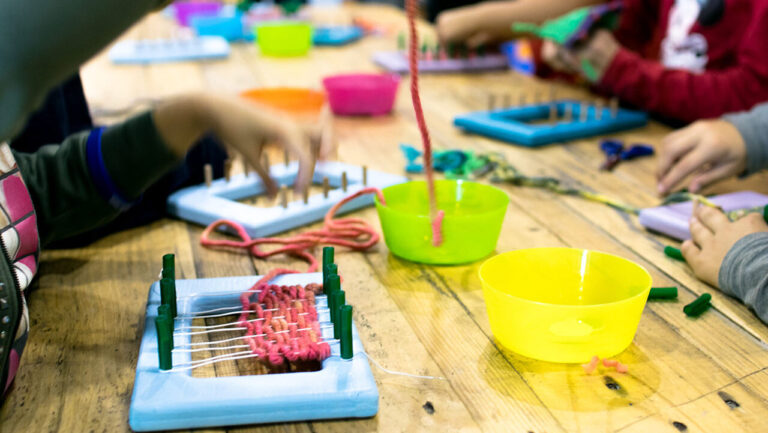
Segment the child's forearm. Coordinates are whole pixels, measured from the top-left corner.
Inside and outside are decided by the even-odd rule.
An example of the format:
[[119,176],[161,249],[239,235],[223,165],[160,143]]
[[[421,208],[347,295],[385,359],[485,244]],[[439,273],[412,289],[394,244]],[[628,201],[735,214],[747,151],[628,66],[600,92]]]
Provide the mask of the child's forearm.
[[748,112],[736,113],[723,116],[723,119],[733,124],[738,130],[745,142],[747,153],[747,173],[754,173],[764,169],[768,168],[768,102],[755,107]]
[[754,233],[744,237],[733,246],[727,254],[720,268],[718,279],[718,284],[723,292],[741,299],[745,304],[753,309],[763,322],[768,323],[768,233]]
[[606,0],[516,0],[512,1],[496,1],[483,3],[477,6],[481,12],[483,20],[486,24],[488,31],[494,34],[497,39],[509,39],[520,36],[512,31],[511,24],[517,22],[527,22],[539,24],[547,20],[557,17],[577,8],[603,3]]

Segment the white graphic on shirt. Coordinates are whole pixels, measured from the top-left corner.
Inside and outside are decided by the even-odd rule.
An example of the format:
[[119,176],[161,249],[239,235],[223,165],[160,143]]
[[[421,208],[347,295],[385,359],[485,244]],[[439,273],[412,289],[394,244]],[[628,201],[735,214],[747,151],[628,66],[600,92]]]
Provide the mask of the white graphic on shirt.
[[661,45],[661,52],[662,62],[667,68],[687,70],[693,72],[704,72],[708,60],[708,45],[706,40],[701,34],[695,33],[691,34],[690,31],[699,16],[701,6],[698,0],[676,0],[671,9],[666,36]]

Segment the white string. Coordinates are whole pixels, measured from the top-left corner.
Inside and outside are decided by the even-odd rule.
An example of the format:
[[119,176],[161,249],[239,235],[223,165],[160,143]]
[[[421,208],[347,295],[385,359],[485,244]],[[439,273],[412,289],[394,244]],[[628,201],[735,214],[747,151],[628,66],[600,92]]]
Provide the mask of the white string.
[[[220,355],[180,365],[168,370],[159,370],[163,373],[170,373],[191,370],[200,367],[220,362],[251,358],[260,356],[249,351],[236,352],[236,353]],[[359,352],[360,355],[363,355],[379,369],[388,374],[408,377],[416,379],[435,380],[448,380],[441,376],[417,375],[409,373],[391,370],[384,367],[366,352]],[[216,349],[219,350],[245,348],[250,346],[244,345],[237,345]],[[210,350],[208,349],[192,349],[188,350],[177,350],[180,352],[196,352]],[[339,341],[334,339],[329,341]]]
[[414,378],[418,379],[437,380],[448,380],[445,378],[440,376],[436,376],[418,375],[402,372],[391,370],[384,367],[367,353],[363,351],[359,354],[365,355],[367,359],[371,361],[376,367],[385,372],[392,375],[396,375]]
[[260,356],[249,351],[244,351],[231,354],[227,354],[192,362],[176,367],[174,367],[168,370],[158,370],[162,373],[171,373],[191,370],[200,367],[220,362],[257,357]]
[[241,322],[240,321],[231,323],[226,323],[217,325],[199,326],[185,326],[179,327],[174,329],[174,331],[178,331],[194,329],[213,329],[222,328],[230,326],[234,323],[249,323],[266,320],[266,318],[255,318],[257,319],[252,319]]
[[232,328],[226,328],[216,329],[205,331],[190,332],[174,333],[173,336],[188,336],[206,334],[211,333],[226,332],[240,330],[246,330],[249,328],[243,327],[234,327]]
[[188,347],[208,345],[216,345],[234,341],[240,340],[244,338],[243,336],[239,336],[237,337],[229,338],[229,339],[210,341],[191,343],[183,345],[177,346],[180,347]]
[[230,350],[235,349],[250,348],[250,345],[234,345],[230,346],[211,348],[185,349],[178,349],[174,348],[171,352],[184,353],[204,352],[207,351],[215,351]]

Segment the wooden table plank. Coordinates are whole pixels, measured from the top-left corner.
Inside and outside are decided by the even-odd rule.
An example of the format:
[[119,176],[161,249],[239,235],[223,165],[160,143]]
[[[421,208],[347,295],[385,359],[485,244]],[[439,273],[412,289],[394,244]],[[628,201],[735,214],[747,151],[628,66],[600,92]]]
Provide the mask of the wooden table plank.
[[[557,432],[562,431],[680,431],[682,423],[691,431],[757,431],[768,414],[768,329],[740,303],[696,280],[686,265],[668,260],[660,250],[670,240],[645,232],[635,218],[597,204],[527,188],[503,186],[512,200],[497,251],[540,246],[575,246],[601,250],[626,257],[646,267],[658,285],[679,285],[680,302],[652,302],[647,305],[633,344],[618,358],[630,365],[630,373],[585,375],[579,366],[544,363],[521,357],[499,346],[490,331],[476,265],[427,268],[391,256],[383,243],[366,253],[337,251],[337,260],[367,353],[387,368],[419,375],[443,376],[448,380],[425,380],[392,375],[373,368],[381,396],[379,414],[373,419],[285,424],[228,429],[232,431],[309,432],[460,430]],[[127,415],[147,290],[158,271],[161,254],[175,251],[180,277],[195,278],[255,274],[279,267],[302,269],[307,265],[292,258],[274,257],[267,262],[251,260],[246,255],[202,249],[198,242],[201,229],[178,221],[165,221],[110,236],[84,249],[43,252],[39,287],[31,296],[32,333],[15,388],[0,411],[0,423],[11,430],[58,431],[128,431]],[[91,107],[103,109],[99,119],[113,121],[139,109],[144,100],[203,90],[232,95],[255,86],[304,86],[320,88],[322,76],[341,72],[377,70],[368,59],[373,51],[395,49],[394,36],[370,37],[348,47],[315,49],[304,59],[263,59],[253,44],[235,45],[227,61],[141,66],[113,66],[102,52],[82,72]],[[654,158],[623,163],[611,174],[595,170],[602,158],[596,138],[531,150],[461,133],[450,124],[455,114],[486,108],[488,93],[507,95],[513,101],[547,97],[554,85],[505,72],[472,75],[424,76],[421,81],[423,102],[436,147],[500,152],[527,174],[556,176],[576,186],[605,193],[636,206],[655,206]],[[399,142],[420,143],[404,77],[392,117],[334,119],[340,160],[400,174],[405,163],[396,146]],[[353,6],[329,21],[360,14],[394,29],[405,29],[403,14],[390,8]],[[155,14],[130,30],[125,37],[162,37],[177,32],[164,17]],[[712,293],[714,309],[695,321],[682,315],[682,305],[704,291]],[[644,142],[657,146],[668,129],[653,122],[647,127],[616,135],[630,142]],[[713,190],[726,191],[747,187],[768,191],[766,177],[717,185]],[[556,84],[558,97],[592,98],[581,88]],[[376,211],[368,209],[355,213],[378,228]],[[422,406],[428,401],[435,407],[431,415]]]

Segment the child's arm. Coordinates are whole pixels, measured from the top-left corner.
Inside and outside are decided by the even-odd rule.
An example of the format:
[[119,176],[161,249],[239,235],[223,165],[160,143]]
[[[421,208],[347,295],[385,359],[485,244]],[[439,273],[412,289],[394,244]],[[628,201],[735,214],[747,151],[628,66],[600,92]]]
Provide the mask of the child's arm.
[[488,1],[475,5],[448,10],[440,14],[437,19],[437,29],[440,39],[445,43],[464,43],[470,47],[476,47],[487,43],[508,40],[518,36],[511,28],[513,22],[527,22],[539,24],[544,21],[558,16],[577,8],[606,2],[603,0],[515,0],[513,1]]
[[586,60],[598,71],[594,76],[584,75],[602,91],[616,96],[629,103],[665,117],[685,121],[691,121],[717,117],[729,112],[741,111],[768,99],[768,61],[765,55],[764,41],[768,41],[768,6],[755,6],[754,16],[751,22],[744,23],[747,28],[743,40],[732,47],[736,65],[726,69],[706,71],[700,73],[666,67],[657,60],[649,60],[623,46],[607,32],[600,32],[591,38],[584,48],[575,53],[579,66]]
[[735,222],[730,222],[722,212],[706,206],[699,206],[695,209],[690,228],[693,239],[683,242],[682,253],[697,277],[731,295],[736,297],[753,309],[763,322],[768,323],[768,226],[762,214],[753,213]]
[[15,157],[33,200],[42,244],[69,237],[107,222],[141,196],[142,192],[176,164],[195,141],[208,132],[215,134],[220,140],[241,153],[265,180],[269,193],[276,193],[276,187],[262,165],[261,153],[265,144],[274,143],[281,145],[299,157],[300,172],[296,189],[303,190],[309,182],[310,162],[306,149],[316,144],[316,133],[303,130],[291,122],[256,108],[249,103],[203,95],[195,95],[175,99],[161,105],[153,112],[144,113],[125,122],[108,128],[74,135],[60,145],[49,145],[32,154],[16,153]]
[[661,194],[665,194],[677,187],[683,180],[692,175],[688,188],[693,192],[697,192],[709,184],[732,176],[755,173],[768,167],[768,104],[762,104],[747,112],[727,115],[721,120],[700,121],[673,133],[664,138],[659,162],[658,177],[658,189]]
[[21,127],[26,116],[40,104],[49,89],[70,75],[85,61],[149,11],[165,4],[167,0],[8,0],[0,0],[0,140],[8,139]]

